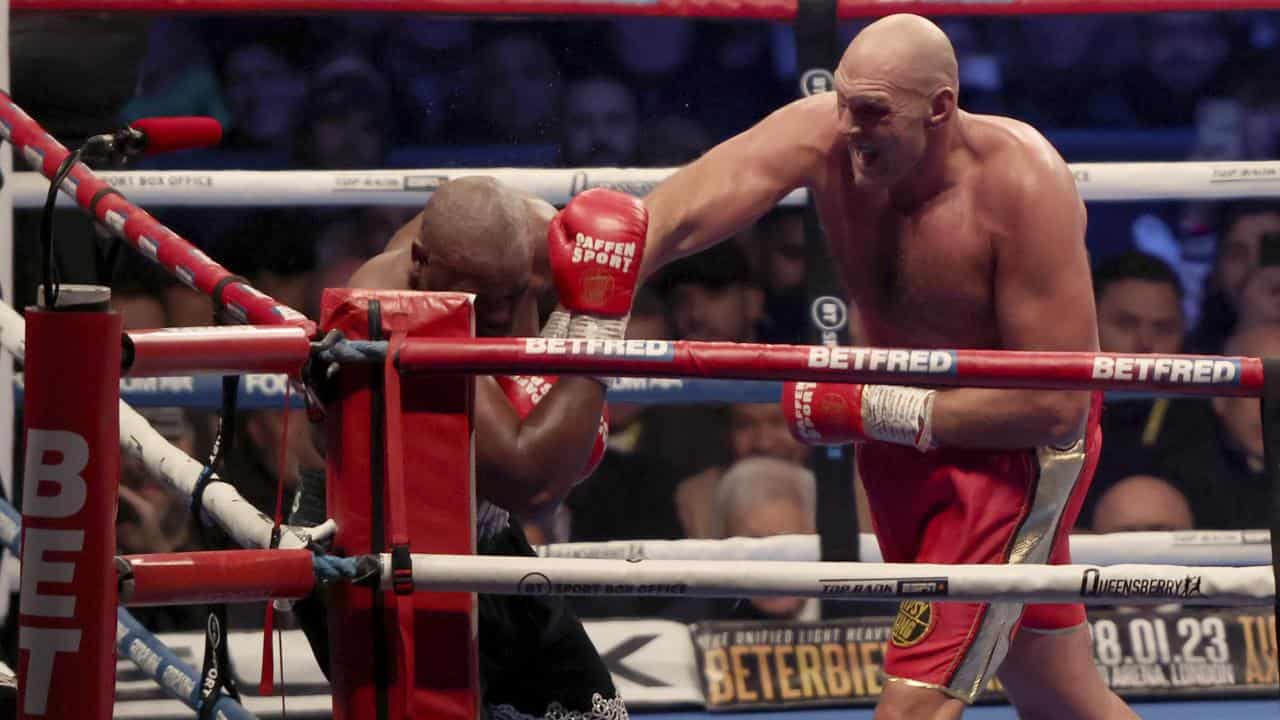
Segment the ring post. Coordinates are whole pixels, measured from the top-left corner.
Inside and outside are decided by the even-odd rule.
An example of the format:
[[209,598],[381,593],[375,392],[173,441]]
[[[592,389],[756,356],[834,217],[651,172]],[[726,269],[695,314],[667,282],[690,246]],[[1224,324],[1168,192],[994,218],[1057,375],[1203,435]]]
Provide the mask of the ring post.
[[[392,365],[344,365],[336,378],[337,399],[327,409],[327,508],[338,525],[334,553],[345,556],[389,553],[408,562],[408,554],[428,552],[469,555],[475,553],[472,412],[475,379],[469,374],[400,374]],[[334,720],[475,720],[480,704],[475,594],[468,592],[414,593],[410,582],[391,593],[343,584],[329,589],[329,632]],[[321,325],[326,333],[334,328],[353,340],[413,337],[466,338],[475,336],[471,297],[463,294],[331,289],[323,295]]]
[[122,319],[108,310],[110,290],[101,286],[61,285],[54,308],[28,308],[26,315],[26,450],[23,500],[19,634],[20,718],[107,720],[112,717],[115,669],[116,574],[113,561],[119,464],[119,391]]
[[[1272,572],[1280,590],[1280,358],[1264,358],[1262,362],[1263,370],[1263,387],[1260,404],[1264,444],[1264,461],[1269,481],[1271,500],[1269,521]],[[1275,631],[1280,634],[1280,592],[1276,593],[1273,609],[1276,621]]]

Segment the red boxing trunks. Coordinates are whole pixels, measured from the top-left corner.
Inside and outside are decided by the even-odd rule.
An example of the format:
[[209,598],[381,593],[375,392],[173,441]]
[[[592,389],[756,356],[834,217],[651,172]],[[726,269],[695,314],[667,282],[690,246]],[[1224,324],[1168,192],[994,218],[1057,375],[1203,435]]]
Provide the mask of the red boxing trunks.
[[[863,443],[858,449],[858,469],[866,491],[878,541],[885,561],[951,564],[1070,563],[1068,535],[1074,525],[1095,469],[1102,440],[1099,422],[1102,394],[1094,394],[1086,430],[1079,441],[1067,449],[1044,448],[1010,451],[943,449],[922,454],[913,448],[878,442]],[[901,603],[884,660],[888,679],[936,689],[970,703],[978,697],[1000,665],[1018,628],[1050,632],[1075,627],[1086,621],[1082,604],[1023,605],[1016,603],[956,603],[909,600]]]

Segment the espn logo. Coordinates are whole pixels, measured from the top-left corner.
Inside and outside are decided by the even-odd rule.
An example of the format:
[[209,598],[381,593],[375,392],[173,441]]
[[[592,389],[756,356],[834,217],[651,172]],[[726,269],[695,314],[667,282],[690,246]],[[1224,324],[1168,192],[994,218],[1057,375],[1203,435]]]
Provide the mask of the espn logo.
[[948,594],[948,578],[920,578],[908,580],[897,580],[897,594],[901,596],[944,596]]

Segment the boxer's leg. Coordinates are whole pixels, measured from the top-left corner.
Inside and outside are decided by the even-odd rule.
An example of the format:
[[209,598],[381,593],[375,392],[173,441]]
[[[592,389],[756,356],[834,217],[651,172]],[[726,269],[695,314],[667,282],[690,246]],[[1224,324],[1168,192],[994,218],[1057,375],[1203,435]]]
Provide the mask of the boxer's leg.
[[1007,694],[1023,720],[1128,720],[1138,717],[1106,684],[1094,666],[1091,640],[1088,625],[1081,624],[1074,627],[1052,632],[1023,627],[1018,633],[1000,670],[999,676]]
[[[887,525],[897,525],[891,535],[909,533],[918,540],[914,551],[906,558],[886,553],[886,561],[909,561],[946,564],[969,563],[1045,563],[1054,548],[1066,532],[1061,530],[1078,491],[1083,493],[1091,474],[1090,452],[1096,444],[1096,424],[1087,437],[1069,449],[1007,452],[946,450],[922,455],[909,450],[869,443],[861,465],[878,532]],[[947,702],[948,698],[972,703],[985,688],[1005,657],[1023,614],[1020,603],[980,604],[919,601],[904,601],[895,620],[885,661],[885,671],[892,685],[905,686],[883,695],[880,717],[947,716],[963,706]],[[890,538],[895,553],[910,547],[902,538]]]

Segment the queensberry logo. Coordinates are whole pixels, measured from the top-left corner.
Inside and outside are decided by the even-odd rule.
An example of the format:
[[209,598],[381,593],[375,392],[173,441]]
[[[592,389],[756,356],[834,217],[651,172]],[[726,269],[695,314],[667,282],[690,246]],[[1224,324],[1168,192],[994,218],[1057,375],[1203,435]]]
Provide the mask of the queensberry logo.
[[529,354],[546,355],[585,355],[630,358],[640,358],[669,361],[674,358],[674,345],[671,341],[635,339],[631,340],[590,338],[526,338],[525,352]]
[[1139,356],[1132,357],[1112,356],[1098,356],[1093,359],[1092,379],[1135,381],[1143,382],[1230,385],[1236,385],[1240,383],[1241,367],[1238,360],[1218,358],[1178,358]]
[[956,371],[956,352],[946,350],[894,350],[890,349],[814,346],[809,349],[808,367],[878,371],[893,373],[936,374],[954,375]]

